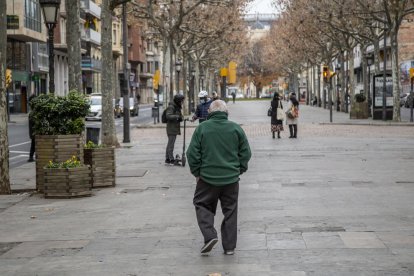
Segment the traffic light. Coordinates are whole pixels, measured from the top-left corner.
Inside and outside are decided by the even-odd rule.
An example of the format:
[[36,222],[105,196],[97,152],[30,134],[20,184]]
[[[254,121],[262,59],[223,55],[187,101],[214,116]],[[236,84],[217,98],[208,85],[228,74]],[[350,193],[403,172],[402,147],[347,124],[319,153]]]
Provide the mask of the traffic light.
[[324,82],[328,82],[330,75],[330,74],[328,66],[324,65],[323,68],[322,77],[323,75],[323,80]]
[[413,79],[414,77],[414,68],[411,68],[409,69],[410,79]]
[[12,83],[12,71],[10,69],[6,69],[6,88],[8,88]]

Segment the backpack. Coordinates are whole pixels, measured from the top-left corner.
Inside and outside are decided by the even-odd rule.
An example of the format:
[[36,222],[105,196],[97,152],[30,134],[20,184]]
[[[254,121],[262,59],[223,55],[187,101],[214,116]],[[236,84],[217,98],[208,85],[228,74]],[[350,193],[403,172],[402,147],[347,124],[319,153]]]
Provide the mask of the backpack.
[[165,109],[162,114],[161,118],[161,122],[163,123],[167,123],[167,119],[166,114],[167,109]]

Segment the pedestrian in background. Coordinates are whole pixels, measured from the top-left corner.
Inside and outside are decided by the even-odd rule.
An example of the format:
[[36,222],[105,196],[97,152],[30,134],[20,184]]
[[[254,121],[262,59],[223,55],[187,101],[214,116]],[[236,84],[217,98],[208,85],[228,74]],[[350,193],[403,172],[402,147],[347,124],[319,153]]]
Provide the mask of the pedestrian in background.
[[200,102],[197,106],[196,110],[191,120],[191,122],[193,122],[198,119],[200,123],[206,120],[208,116],[208,109],[212,101],[213,100],[208,99],[208,92],[206,91],[201,91],[198,96],[199,98],[199,102]]
[[206,254],[210,252],[218,241],[217,231],[214,227],[214,219],[216,212],[217,204],[219,199],[224,218],[221,224],[221,234],[223,250],[226,255],[233,255],[236,247],[237,239],[237,218],[239,183],[239,176],[248,170],[248,162],[251,157],[250,147],[246,136],[243,130],[238,124],[228,120],[228,110],[225,102],[221,100],[215,100],[210,106],[208,120],[198,126],[195,130],[187,151],[187,159],[191,172],[196,178],[197,183],[193,201],[195,208],[198,224],[204,238],[204,245],[201,249],[201,254]]
[[173,97],[173,101],[169,103],[166,111],[167,125],[166,129],[168,138],[168,141],[166,149],[166,156],[165,165],[176,165],[176,161],[173,154],[176,136],[181,134],[180,131],[180,124],[183,120],[182,110],[182,106],[184,99],[184,95],[178,94]]
[[35,151],[35,138],[34,127],[33,108],[33,102],[32,100],[36,97],[35,93],[32,93],[29,98],[29,105],[30,111],[28,117],[29,136],[31,140],[31,144],[30,149],[28,162],[33,162],[35,161],[34,157]]
[[219,99],[217,92],[213,91],[212,94],[212,99],[210,100],[214,101]]
[[272,111],[271,112],[271,126],[272,138],[275,139],[275,134],[277,131],[277,136],[279,140],[281,138],[280,133],[280,132],[284,130],[283,125],[283,120],[279,118],[277,118],[277,108],[281,108],[283,111],[282,99],[277,91],[276,93],[275,91],[273,98],[271,102]]
[[234,91],[230,94],[232,95],[233,103],[234,105],[236,97],[236,93]]
[[299,112],[299,103],[296,97],[296,93],[291,93],[288,104],[287,109],[287,114],[286,118],[289,129],[290,134],[289,138],[297,138],[297,133],[298,129],[297,128]]

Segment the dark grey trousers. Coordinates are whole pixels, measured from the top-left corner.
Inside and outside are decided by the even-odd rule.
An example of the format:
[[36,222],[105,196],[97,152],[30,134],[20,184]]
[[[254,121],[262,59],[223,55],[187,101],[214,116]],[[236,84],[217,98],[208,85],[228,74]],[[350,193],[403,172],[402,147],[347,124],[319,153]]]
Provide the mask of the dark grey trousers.
[[175,159],[173,154],[175,142],[176,140],[176,136],[178,135],[168,135],[168,141],[166,149],[166,159],[173,160]]
[[232,184],[219,187],[205,183],[203,180],[199,179],[196,188],[193,203],[195,207],[198,224],[204,238],[205,243],[216,237],[217,239],[217,232],[214,226],[214,217],[216,213],[218,200],[220,200],[221,209],[224,216],[221,226],[221,231],[222,245],[224,250],[232,250],[236,248],[237,238],[237,219],[238,201],[239,183],[237,182]]

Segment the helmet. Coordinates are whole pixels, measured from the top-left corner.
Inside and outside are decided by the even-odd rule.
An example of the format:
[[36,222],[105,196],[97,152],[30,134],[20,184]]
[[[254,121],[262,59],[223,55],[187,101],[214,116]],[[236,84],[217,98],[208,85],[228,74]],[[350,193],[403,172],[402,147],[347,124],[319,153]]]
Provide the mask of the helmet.
[[206,91],[200,91],[200,93],[198,95],[199,98],[203,98],[208,96],[208,92]]
[[184,99],[184,95],[180,94],[176,94],[173,99],[173,100],[176,104],[181,105],[181,104]]

